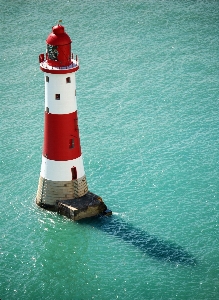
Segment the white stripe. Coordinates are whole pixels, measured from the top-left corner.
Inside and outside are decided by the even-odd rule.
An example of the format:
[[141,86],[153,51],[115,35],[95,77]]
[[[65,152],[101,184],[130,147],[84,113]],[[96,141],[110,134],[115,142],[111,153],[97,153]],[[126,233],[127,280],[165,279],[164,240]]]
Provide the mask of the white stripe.
[[71,181],[72,179],[71,167],[75,166],[77,170],[77,178],[80,178],[85,175],[83,163],[82,154],[79,158],[67,161],[58,161],[50,160],[42,156],[42,159],[41,170],[40,174],[43,178],[54,181]]
[[[48,109],[46,108],[49,108],[49,113],[56,114],[66,114],[74,112],[77,110],[77,106],[75,92],[76,88],[75,77],[75,73],[73,72],[74,73],[62,74],[55,74],[45,73],[45,108],[46,112]],[[60,94],[60,100],[56,100],[56,94]],[[67,83],[66,80],[67,77],[70,77],[70,83]],[[46,77],[49,77],[49,82],[46,81]]]

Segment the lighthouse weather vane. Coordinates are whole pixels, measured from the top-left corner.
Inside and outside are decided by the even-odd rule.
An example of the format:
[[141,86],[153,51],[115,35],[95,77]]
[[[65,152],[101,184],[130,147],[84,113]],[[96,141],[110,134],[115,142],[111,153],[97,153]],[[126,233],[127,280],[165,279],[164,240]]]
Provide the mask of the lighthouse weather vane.
[[95,216],[99,214],[111,214],[111,210],[108,210],[101,197],[89,191],[84,169],[80,140],[78,122],[76,94],[76,86],[75,75],[79,68],[78,59],[74,60],[71,51],[71,40],[64,27],[60,24],[63,20],[59,20],[59,24],[52,27],[52,31],[47,38],[46,42],[47,46],[46,55],[40,53],[39,57],[40,69],[44,72],[45,90],[44,132],[44,138],[43,145],[41,169],[36,199],[36,203],[41,207],[48,209],[54,210],[75,220]]

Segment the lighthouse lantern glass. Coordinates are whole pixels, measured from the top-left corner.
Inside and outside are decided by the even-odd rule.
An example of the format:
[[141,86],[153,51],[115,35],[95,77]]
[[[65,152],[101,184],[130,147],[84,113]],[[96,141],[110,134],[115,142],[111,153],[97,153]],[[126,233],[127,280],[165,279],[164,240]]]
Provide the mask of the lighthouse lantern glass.
[[58,56],[58,53],[57,46],[47,44],[47,48],[48,56],[50,60],[57,60]]

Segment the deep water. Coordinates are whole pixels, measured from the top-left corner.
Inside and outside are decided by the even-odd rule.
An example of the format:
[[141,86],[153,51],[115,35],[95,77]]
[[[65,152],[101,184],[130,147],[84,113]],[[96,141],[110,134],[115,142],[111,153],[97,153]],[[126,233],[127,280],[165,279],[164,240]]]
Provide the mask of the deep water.
[[[172,0],[144,1],[56,1],[6,1],[0,0],[1,8],[1,141],[0,148],[1,160],[1,222],[0,299],[44,299],[105,300],[120,299],[125,300],[172,299],[219,300],[219,82],[219,1],[176,1]],[[73,41],[71,50],[79,56],[80,70],[76,73],[79,126],[85,171],[90,191],[101,196],[114,216],[73,222],[52,212],[36,207],[35,200],[40,170],[43,137],[44,107],[44,74],[39,70],[38,55],[46,50],[45,40],[53,27],[60,18]]]

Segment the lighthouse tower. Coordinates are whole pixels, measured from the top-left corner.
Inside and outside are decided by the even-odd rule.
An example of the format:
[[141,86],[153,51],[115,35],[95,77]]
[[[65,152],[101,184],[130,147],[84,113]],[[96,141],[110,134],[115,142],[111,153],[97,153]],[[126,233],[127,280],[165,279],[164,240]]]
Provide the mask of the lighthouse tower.
[[44,129],[44,138],[41,169],[36,200],[36,203],[40,206],[49,209],[53,209],[68,215],[73,219],[78,219],[91,216],[105,211],[107,208],[100,197],[88,191],[88,187],[84,169],[79,134],[76,95],[76,86],[75,75],[79,68],[78,58],[71,53],[71,40],[69,36],[65,31],[64,26],[59,24],[54,26],[46,41],[47,47],[46,55],[42,54],[39,55],[40,69],[44,72],[45,86],[45,106]]

